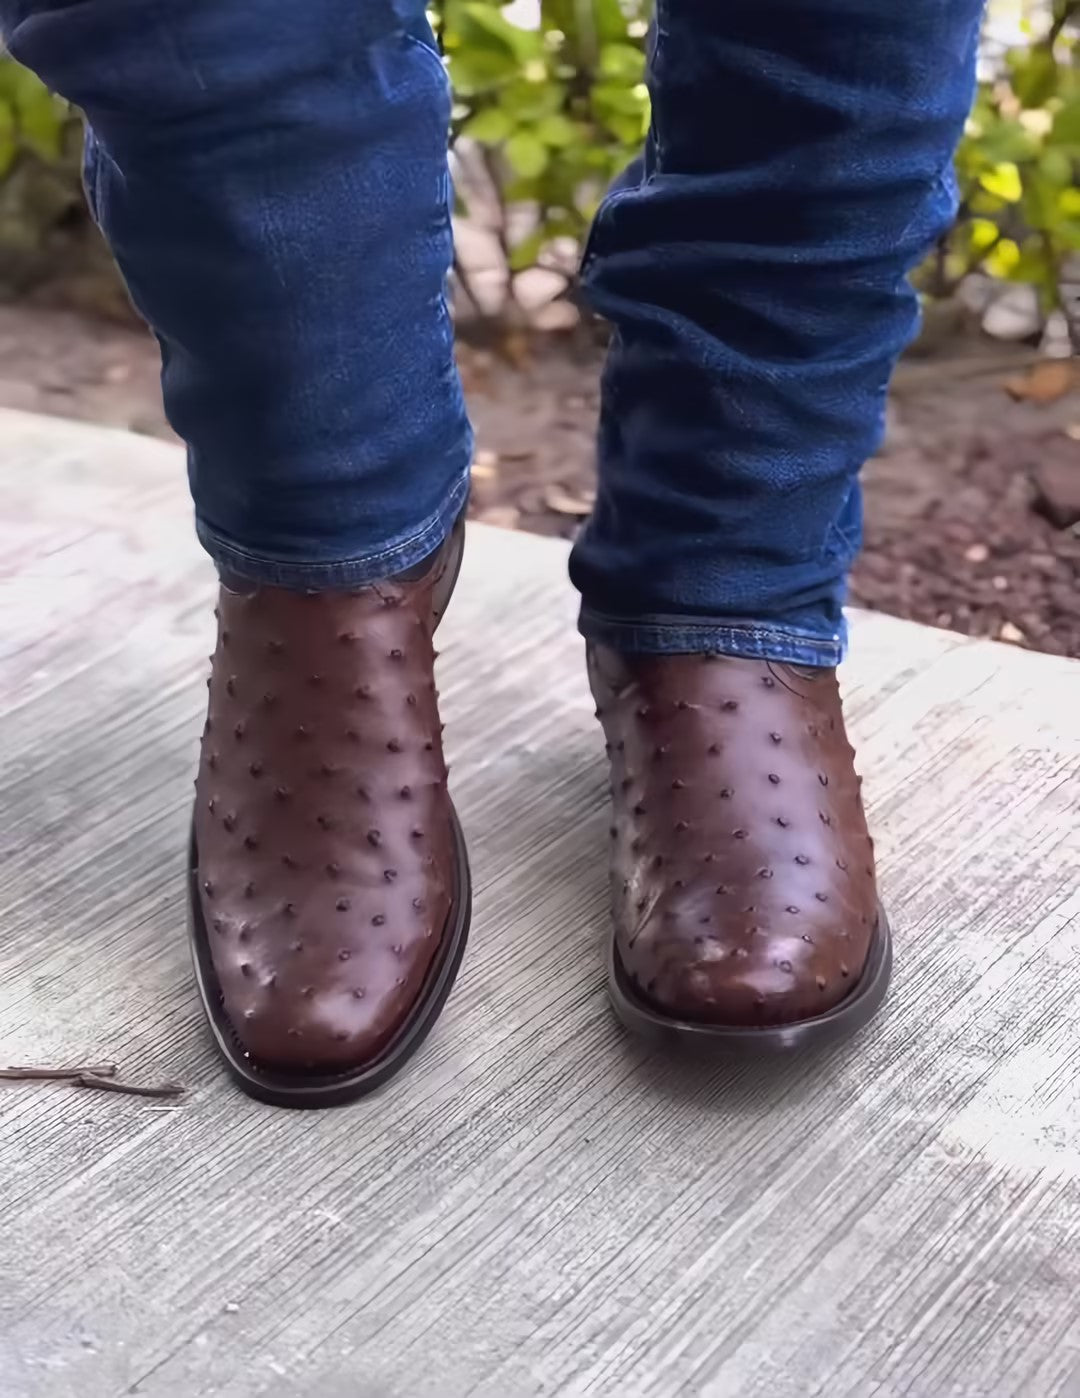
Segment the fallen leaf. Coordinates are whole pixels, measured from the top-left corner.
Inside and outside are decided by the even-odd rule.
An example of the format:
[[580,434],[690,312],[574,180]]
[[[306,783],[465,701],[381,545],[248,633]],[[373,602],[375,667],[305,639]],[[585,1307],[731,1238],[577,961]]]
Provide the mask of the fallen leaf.
[[989,550],[986,544],[980,543],[975,543],[965,550],[964,556],[967,561],[974,563],[981,563],[986,561],[989,556]]
[[531,364],[531,351],[528,337],[519,331],[511,331],[505,335],[499,347],[504,358],[517,370],[523,371],[529,368]]
[[476,452],[472,467],[472,475],[479,479],[486,479],[495,475],[499,460],[498,454],[494,451],[482,449]]
[[1009,378],[1003,385],[1006,392],[1017,401],[1028,401],[1041,404],[1051,403],[1065,395],[1073,385],[1074,369],[1070,360],[1044,360],[1035,365],[1028,373]]
[[546,507],[556,513],[577,518],[586,518],[591,514],[595,501],[595,493],[589,492],[581,495],[573,494],[557,483],[547,486],[543,493],[543,502]]
[[1021,644],[1026,640],[1025,633],[1008,620],[1002,624],[997,637],[1002,641],[1015,644]]

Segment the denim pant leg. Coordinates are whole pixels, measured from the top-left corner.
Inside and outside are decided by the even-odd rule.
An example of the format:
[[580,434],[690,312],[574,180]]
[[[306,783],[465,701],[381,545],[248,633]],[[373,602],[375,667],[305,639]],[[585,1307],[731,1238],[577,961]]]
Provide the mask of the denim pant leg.
[[436,546],[465,501],[471,439],[453,357],[445,284],[451,257],[448,83],[420,0],[0,0],[0,29],[15,55],[85,111],[90,129],[87,168],[90,198],[133,297],[161,341],[165,403],[171,423],[189,446],[190,478],[200,537],[219,565],[256,580],[313,588],[355,584],[417,563]]
[[711,651],[819,665],[836,664],[844,643],[842,608],[846,576],[861,541],[860,466],[879,444],[889,372],[917,325],[917,304],[906,275],[954,216],[952,157],[972,100],[981,0],[659,0],[650,66],[655,115],[644,160],[610,195],[598,215],[584,263],[584,284],[593,304],[615,327],[602,395],[598,506],[573,555],[572,574],[583,595],[584,635],[629,651]]

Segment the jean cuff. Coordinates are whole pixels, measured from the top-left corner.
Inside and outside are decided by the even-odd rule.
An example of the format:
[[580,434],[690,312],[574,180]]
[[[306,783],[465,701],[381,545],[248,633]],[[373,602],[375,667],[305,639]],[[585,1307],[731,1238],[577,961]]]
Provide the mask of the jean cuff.
[[843,660],[847,642],[847,624],[841,621],[839,628],[824,634],[799,626],[746,619],[714,620],[677,616],[613,617],[582,607],[578,626],[585,639],[627,654],[712,654],[814,667],[833,668]]
[[249,551],[224,538],[197,516],[196,527],[199,540],[220,571],[257,583],[299,591],[330,591],[362,586],[403,572],[422,562],[439,548],[465,506],[469,492],[469,473],[467,469],[458,478],[437,511],[409,533],[381,544],[372,551],[362,551],[347,558],[329,561],[282,559]]

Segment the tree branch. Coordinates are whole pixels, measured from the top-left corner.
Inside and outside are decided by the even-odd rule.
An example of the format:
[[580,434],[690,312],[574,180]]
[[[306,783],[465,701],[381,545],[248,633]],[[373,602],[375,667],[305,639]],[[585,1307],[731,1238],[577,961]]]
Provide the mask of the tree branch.
[[1066,0],[1059,13],[1056,13],[1046,40],[1047,47],[1051,49],[1067,25],[1075,18],[1080,17],[1080,0]]

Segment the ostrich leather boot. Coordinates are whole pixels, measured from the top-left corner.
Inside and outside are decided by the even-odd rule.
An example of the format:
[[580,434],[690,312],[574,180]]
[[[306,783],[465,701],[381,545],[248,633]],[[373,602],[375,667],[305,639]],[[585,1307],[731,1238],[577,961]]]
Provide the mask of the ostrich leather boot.
[[609,955],[609,984],[615,1008],[626,1025],[649,1036],[703,1046],[765,1051],[820,1044],[852,1032],[868,1020],[884,999],[891,966],[890,935],[876,889],[873,848],[843,717],[835,671],[713,655],[625,656],[597,646],[589,652],[590,678],[610,757],[614,817],[610,834],[614,934]]
[[397,1071],[433,1026],[453,983],[464,949],[470,913],[470,882],[464,843],[448,790],[435,682],[433,635],[457,576],[464,537],[460,524],[430,563],[416,573],[347,591],[301,593],[274,587],[223,583],[192,834],[189,886],[189,918],[198,984],[217,1046],[242,1088],[266,1101],[295,1107],[328,1105],[362,1096]]

